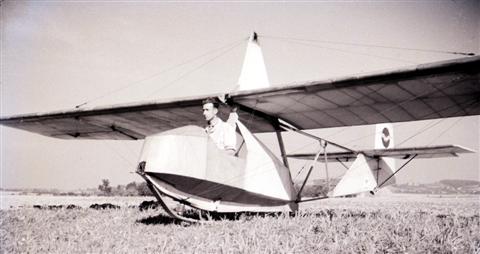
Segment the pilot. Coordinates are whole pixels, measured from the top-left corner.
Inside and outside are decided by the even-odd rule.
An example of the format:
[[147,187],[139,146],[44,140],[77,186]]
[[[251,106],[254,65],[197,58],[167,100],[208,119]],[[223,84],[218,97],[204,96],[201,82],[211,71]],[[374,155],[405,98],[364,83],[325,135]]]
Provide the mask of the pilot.
[[229,119],[225,122],[217,116],[219,104],[217,100],[213,98],[207,98],[202,102],[203,106],[203,114],[207,123],[207,125],[205,129],[207,134],[210,136],[219,149],[225,150],[229,155],[234,155],[236,151],[236,134],[235,130],[236,126],[236,120],[238,119],[238,115],[235,112],[230,114]]

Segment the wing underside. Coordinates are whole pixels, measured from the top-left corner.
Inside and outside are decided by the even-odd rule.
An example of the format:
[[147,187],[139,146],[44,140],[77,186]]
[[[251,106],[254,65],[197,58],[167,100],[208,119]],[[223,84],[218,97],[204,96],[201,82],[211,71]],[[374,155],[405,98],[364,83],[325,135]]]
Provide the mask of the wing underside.
[[[372,124],[387,122],[398,122],[473,115],[480,115],[480,57],[469,57],[417,66],[392,72],[375,73],[361,76],[352,76],[331,80],[315,81],[250,91],[243,91],[227,94],[231,101],[238,106],[238,115],[253,133],[274,131],[276,127],[271,123],[280,118],[300,129],[309,129]],[[51,113],[22,115],[0,118],[0,124],[52,137],[67,139],[141,139],[149,135],[185,125],[205,125],[201,109],[201,101],[211,95],[192,98],[185,98],[88,109],[77,109]],[[224,106],[220,115],[226,116],[228,109]]]

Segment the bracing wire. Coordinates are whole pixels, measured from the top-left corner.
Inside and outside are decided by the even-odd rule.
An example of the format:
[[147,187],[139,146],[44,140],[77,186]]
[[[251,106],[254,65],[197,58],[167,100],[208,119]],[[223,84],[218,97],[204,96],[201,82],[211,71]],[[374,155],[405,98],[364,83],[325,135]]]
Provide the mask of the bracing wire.
[[306,166],[308,161],[306,161],[303,166],[302,166],[298,172],[292,180],[293,180],[294,183],[295,181],[303,171],[304,170]]
[[372,57],[389,60],[393,61],[406,63],[413,64],[419,64],[416,62],[410,61],[402,59],[390,57],[375,55],[376,54],[362,53],[358,52],[349,50],[341,49],[330,47],[321,46],[319,45],[310,43],[297,41],[293,40],[285,39],[286,42],[306,46],[331,50],[337,51],[339,52],[351,54],[362,55]]
[[[440,119],[436,122],[435,122],[429,126],[428,125],[425,127],[420,131],[409,137],[398,144],[399,145],[400,145],[413,138],[428,130],[444,121],[447,118],[444,118]],[[468,106],[474,105],[474,104],[478,103],[477,101],[473,100]],[[446,130],[446,131],[442,132],[442,136],[447,130],[448,130],[456,124],[456,121],[451,127]],[[455,113],[455,114],[460,112],[463,110],[461,109],[456,112]]]
[[[382,133],[381,129],[379,132],[376,132],[370,133],[366,135],[361,136],[350,140],[345,143],[347,145],[360,140],[374,136]],[[402,126],[409,123],[407,122],[403,122],[394,125],[394,129],[399,128],[397,127]],[[432,124],[432,122],[427,122],[422,129],[426,126]],[[396,145],[398,145],[397,143]]]
[[454,124],[452,124],[438,135],[432,139],[433,140],[429,142],[428,145],[432,144],[434,142],[439,138],[449,131],[451,129],[460,122],[463,118],[459,117],[461,118],[455,119],[457,120],[452,123]]
[[[358,137],[347,142],[344,144],[346,145],[350,144],[359,140],[373,136],[380,133],[378,133],[374,132],[363,136]],[[426,118],[438,113],[438,112],[442,112],[450,109],[457,106],[458,105],[452,105],[445,108],[438,110],[440,111],[435,111],[426,115],[423,116],[423,118]],[[398,123],[393,126],[396,128],[397,128],[406,124],[408,124],[408,122],[401,122],[403,123]],[[471,103],[466,106],[471,106],[475,104],[475,100],[473,100],[472,103]],[[430,124],[432,124],[432,122],[428,122],[424,127]],[[459,112],[458,110],[457,114]],[[441,120],[440,118],[439,120]],[[404,143],[403,141],[402,143]],[[423,127],[422,128],[423,130]]]
[[470,52],[469,53],[463,52],[454,51],[438,50],[427,49],[415,48],[403,47],[393,46],[389,46],[374,44],[357,43],[345,42],[325,40],[318,40],[308,39],[294,38],[275,36],[270,36],[262,35],[262,37],[276,39],[291,40],[311,42],[328,44],[332,44],[352,46],[358,47],[377,48],[392,49],[410,51],[435,53],[444,54],[462,55],[467,56],[475,56],[475,54]]
[[115,155],[126,163],[129,167],[133,168],[135,167],[135,163],[133,160],[133,162],[127,158],[117,150],[110,145],[106,142],[103,140],[102,139],[104,145],[112,151]]
[[208,59],[208,60],[197,66],[186,72],[182,75],[172,81],[169,82],[161,86],[152,92],[150,97],[148,98],[154,98],[157,93],[166,88],[186,77],[196,71],[200,69],[210,63],[216,60],[227,53],[231,51],[235,48],[239,46],[243,41],[237,41],[237,42],[213,57]]
[[152,79],[168,72],[196,61],[203,57],[207,56],[222,50],[230,47],[246,40],[245,38],[240,39],[242,40],[237,40],[221,47],[210,50],[204,53],[188,59],[180,63],[166,68],[149,76],[144,78],[127,84],[123,86],[103,94],[92,98],[82,103],[75,106],[75,108],[79,108],[94,101],[96,101],[112,95],[119,92],[132,87],[143,83],[144,82]]
[[445,118],[441,119],[439,119],[436,121],[430,122],[425,125],[421,130],[414,133],[414,134],[400,142],[395,145],[398,146],[399,146],[414,138],[428,130],[429,130],[435,126],[436,126],[444,121]]

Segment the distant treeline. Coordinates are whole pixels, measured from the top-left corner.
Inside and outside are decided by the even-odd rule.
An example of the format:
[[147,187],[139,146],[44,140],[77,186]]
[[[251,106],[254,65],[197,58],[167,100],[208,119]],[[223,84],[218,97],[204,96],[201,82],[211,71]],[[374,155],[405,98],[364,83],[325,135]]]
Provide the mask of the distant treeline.
[[[110,181],[104,178],[101,183],[97,188],[93,188],[71,191],[64,191],[56,189],[49,189],[33,188],[29,189],[13,188],[0,188],[0,191],[7,191],[16,192],[20,194],[32,194],[41,195],[46,194],[60,196],[153,196],[145,182],[138,183],[132,182],[125,185],[110,186]],[[402,184],[395,184],[388,187],[392,193],[441,194],[480,194],[480,181],[470,180],[463,180],[447,179],[435,183],[421,184],[412,183]],[[329,183],[324,179],[316,179],[307,183],[302,192],[302,197],[313,197],[324,196],[335,187],[340,179],[330,179]],[[294,184],[298,191],[302,184],[300,181]],[[331,187],[327,188],[328,184]]]
[[456,180],[450,179],[448,180],[442,180],[438,182],[434,183],[424,184],[401,184],[393,185],[391,189],[393,193],[401,193],[424,194],[461,194],[476,195],[480,194],[480,182],[473,180]]
[[0,191],[4,191],[15,192],[21,195],[26,195],[30,194],[41,195],[68,196],[151,196],[153,195],[148,188],[146,182],[136,183],[138,182],[132,182],[125,185],[110,186],[110,181],[107,179],[103,179],[101,184],[96,188],[81,189],[77,190],[67,191],[56,189],[32,188],[0,188]]
[[[459,194],[476,195],[480,194],[480,181],[472,180],[464,180],[448,179],[446,180],[442,180],[438,182],[422,184],[413,183],[399,184],[394,184],[388,187],[392,193],[400,193],[423,194]],[[302,192],[302,197],[315,197],[324,196],[336,186],[340,179],[330,179],[329,183],[324,179],[318,179],[307,183]],[[302,183],[294,183],[298,191],[301,187]],[[330,188],[326,188],[329,184]]]
[[128,183],[127,185],[118,185],[115,187],[111,187],[108,179],[103,179],[102,184],[98,186],[98,190],[99,190],[101,195],[110,196],[151,196],[153,195],[148,187],[146,182],[137,183],[135,182]]
[[448,179],[446,180],[441,180],[440,183],[442,184],[456,188],[465,187],[479,186],[480,185],[480,181],[472,180],[460,180]]

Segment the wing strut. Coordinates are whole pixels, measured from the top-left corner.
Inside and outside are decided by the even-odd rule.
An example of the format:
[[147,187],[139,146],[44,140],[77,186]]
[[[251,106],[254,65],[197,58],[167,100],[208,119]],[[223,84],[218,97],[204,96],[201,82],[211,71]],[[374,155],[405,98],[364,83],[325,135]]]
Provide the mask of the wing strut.
[[389,180],[396,174],[404,167],[416,157],[417,157],[418,154],[416,154],[414,155],[398,169],[391,175],[387,178],[380,184],[377,185],[376,189],[381,188],[383,185],[384,184]]
[[301,199],[301,194],[309,178],[314,166],[315,162],[317,162],[321,152],[322,152],[322,149],[318,149],[320,150],[316,153],[314,160],[313,160],[308,172],[305,178],[304,182],[303,182],[301,187],[297,194],[297,197],[296,202],[299,202]]
[[301,130],[296,128],[292,128],[292,127],[282,123],[280,123],[280,126],[285,129],[287,130],[291,130],[305,136],[318,140],[318,141],[328,143],[332,145],[350,152],[352,152],[356,154],[359,153],[354,150],[341,145],[334,142],[332,142],[323,138],[318,137],[314,135]]
[[237,107],[243,111],[247,112],[265,119],[271,123],[276,130],[289,130],[294,131],[305,136],[315,139],[321,142],[327,142],[332,145],[350,152],[357,153],[356,151],[336,143],[303,131],[294,124],[287,121],[283,119],[276,117],[255,109],[249,107],[235,102],[228,98],[227,99],[227,104],[231,104]]
[[325,163],[324,161],[325,165],[326,178],[327,184],[327,194],[330,190],[330,183],[329,179],[328,164],[328,155],[326,149],[328,142],[325,141],[323,144],[321,143],[319,144],[321,144],[323,148],[324,157]]
[[[323,153],[325,162],[326,177],[327,183],[327,193],[330,189],[329,177],[328,170],[328,155],[326,149],[328,143],[329,142],[325,141],[324,142],[320,142],[320,146],[321,148],[316,154],[311,166],[310,167],[306,177],[300,189],[297,194],[297,198],[296,203],[308,201],[306,200],[302,200],[301,198],[301,194],[309,178],[314,166],[315,162],[317,162],[320,156],[320,154],[323,149]],[[325,196],[326,199],[329,196]],[[313,199],[316,200],[320,198],[318,198]]]
[[279,145],[280,150],[283,162],[286,167],[289,168],[288,159],[286,153],[284,144],[282,134],[280,130],[276,130],[276,134]]

